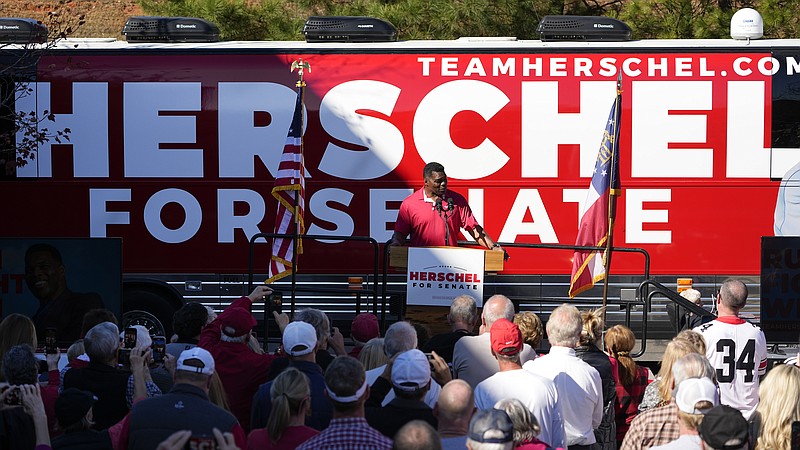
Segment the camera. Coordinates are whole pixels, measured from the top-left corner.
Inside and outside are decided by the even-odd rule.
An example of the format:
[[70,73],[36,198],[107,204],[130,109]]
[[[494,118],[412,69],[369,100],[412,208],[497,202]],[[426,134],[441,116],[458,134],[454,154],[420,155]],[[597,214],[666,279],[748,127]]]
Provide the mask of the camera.
[[47,328],[45,332],[45,340],[44,353],[47,355],[52,354],[56,354],[58,350],[57,348],[56,329],[54,328]]
[[283,294],[279,291],[272,291],[267,297],[266,295],[266,300],[268,312],[274,311],[278,313],[282,313],[282,298]]
[[6,405],[15,406],[22,404],[21,399],[20,391],[19,387],[14,386],[9,388],[9,391],[6,397],[4,402]]
[[166,351],[166,340],[165,336],[153,336],[152,339],[152,345],[151,345],[153,360],[158,363],[163,362]]
[[216,442],[213,436],[191,436],[185,446],[185,450],[216,450],[217,448]]

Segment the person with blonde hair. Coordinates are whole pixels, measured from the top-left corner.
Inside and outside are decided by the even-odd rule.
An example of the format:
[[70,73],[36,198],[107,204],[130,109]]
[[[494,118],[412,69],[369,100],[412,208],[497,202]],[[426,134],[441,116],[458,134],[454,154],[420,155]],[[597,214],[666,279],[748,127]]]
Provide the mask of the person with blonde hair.
[[691,330],[683,330],[675,337],[678,339],[684,339],[688,341],[694,345],[698,350],[701,354],[705,354],[707,349],[706,345],[705,340],[701,334],[695,331]]
[[616,439],[619,446],[638,411],[638,407],[643,398],[645,389],[650,380],[650,374],[648,368],[637,365],[630,354],[634,347],[636,341],[634,333],[627,327],[623,325],[615,325],[606,332],[605,339],[605,345],[608,353],[616,388],[615,414],[616,432]]
[[760,400],[752,419],[753,440],[755,444],[755,450],[791,450],[791,431],[792,423],[800,420],[800,368],[792,365],[778,365],[769,371],[759,387],[759,394]]
[[519,328],[522,334],[523,342],[531,346],[532,349],[537,349],[543,337],[544,333],[543,325],[539,317],[534,313],[529,311],[526,311],[515,314],[513,321]]
[[583,327],[578,347],[575,348],[576,356],[593,367],[600,373],[603,397],[603,417],[601,423],[595,430],[595,435],[599,448],[596,450],[616,450],[617,442],[617,431],[615,417],[615,407],[617,394],[615,387],[615,382],[609,357],[602,351],[602,336],[605,326],[603,318],[605,308],[601,307],[593,310],[580,312],[583,323]]
[[358,359],[364,366],[366,370],[374,369],[385,365],[388,361],[388,357],[385,353],[384,348],[384,338],[372,338],[364,346],[361,351]]
[[262,449],[266,450],[279,449],[293,449],[320,432],[312,428],[304,425],[306,415],[310,412],[311,405],[309,380],[305,374],[293,367],[289,367],[276,377],[273,381],[270,389],[271,409],[265,428],[254,429],[247,437],[247,449]]
[[700,353],[695,345],[691,342],[685,339],[672,338],[674,339],[667,344],[661,363],[660,369],[653,382],[650,383],[645,390],[644,395],[638,409],[641,412],[668,404],[672,398],[672,366],[676,360],[690,353]]
[[[35,349],[38,343],[35,326],[31,319],[21,314],[14,313],[10,314],[0,322],[0,363],[7,352],[16,345],[26,344]],[[2,374],[2,370],[0,370],[0,381],[6,381]]]

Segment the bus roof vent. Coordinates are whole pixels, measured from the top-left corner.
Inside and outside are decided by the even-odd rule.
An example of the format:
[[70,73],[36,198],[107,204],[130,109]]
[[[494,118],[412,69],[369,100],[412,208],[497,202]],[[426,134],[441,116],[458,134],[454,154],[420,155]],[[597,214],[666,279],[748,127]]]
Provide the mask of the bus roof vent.
[[136,42],[215,42],[219,41],[219,28],[213,23],[201,18],[173,17],[159,17],[137,16],[128,18],[123,28],[122,32],[127,41]]
[[306,21],[303,32],[307,42],[391,42],[397,40],[397,30],[392,24],[385,20],[371,17],[349,16],[312,16]]
[[42,22],[34,19],[24,18],[0,18],[0,44],[18,44],[41,43],[46,42],[48,34],[48,29]]
[[626,41],[631,40],[631,28],[623,22],[614,18],[589,16],[548,15],[541,20],[537,28],[541,41]]

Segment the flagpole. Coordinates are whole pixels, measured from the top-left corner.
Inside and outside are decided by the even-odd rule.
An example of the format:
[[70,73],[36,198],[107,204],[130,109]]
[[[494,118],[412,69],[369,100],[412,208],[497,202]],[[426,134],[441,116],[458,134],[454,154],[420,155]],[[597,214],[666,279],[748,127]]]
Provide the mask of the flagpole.
[[[292,257],[291,286],[291,298],[290,317],[294,316],[296,301],[296,278],[298,251],[298,242],[300,230],[300,216],[299,205],[301,193],[298,191],[294,197],[294,223],[292,244],[293,248]],[[301,109],[300,113],[300,128],[299,132],[300,138],[300,160],[303,161],[304,150],[302,105],[304,105],[304,96],[306,84],[304,80],[304,70],[312,71],[309,63],[301,58],[292,62],[290,71],[298,70],[298,80],[296,83],[299,93]]]
[[606,309],[608,297],[608,290],[613,242],[613,233],[615,221],[616,209],[616,199],[621,193],[621,189],[617,188],[617,172],[616,167],[619,148],[619,142],[621,114],[622,72],[620,71],[618,77],[616,91],[615,109],[616,113],[612,147],[611,164],[609,190],[608,225],[608,232],[604,257],[604,269],[603,308],[602,318],[605,323],[606,316]]

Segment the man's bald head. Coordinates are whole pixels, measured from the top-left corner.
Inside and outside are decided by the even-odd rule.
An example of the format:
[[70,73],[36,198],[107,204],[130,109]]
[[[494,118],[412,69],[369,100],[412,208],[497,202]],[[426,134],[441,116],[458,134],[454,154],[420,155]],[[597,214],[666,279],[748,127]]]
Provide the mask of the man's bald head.
[[485,326],[485,330],[488,331],[496,320],[503,318],[513,322],[515,312],[513,303],[505,295],[497,294],[489,298],[484,304],[482,314],[483,325]]
[[720,299],[723,305],[738,312],[740,310],[746,305],[748,293],[747,286],[742,281],[735,279],[729,279],[724,281],[720,289]]
[[437,403],[437,413],[440,421],[445,421],[452,422],[465,419],[468,423],[474,409],[474,394],[470,385],[466,382],[460,379],[456,379],[449,382],[442,387]]

